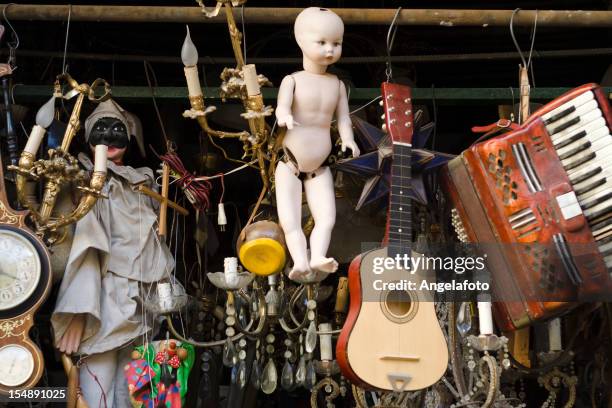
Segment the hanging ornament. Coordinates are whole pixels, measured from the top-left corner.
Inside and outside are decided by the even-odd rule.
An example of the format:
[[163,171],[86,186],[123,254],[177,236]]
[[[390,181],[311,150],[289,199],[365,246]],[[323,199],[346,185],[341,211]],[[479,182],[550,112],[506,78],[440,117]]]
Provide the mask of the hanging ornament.
[[258,360],[257,359],[253,361],[253,362],[251,370],[250,379],[251,384],[255,389],[259,389],[261,385],[261,377],[262,373],[261,370],[261,366]]
[[272,358],[269,358],[268,362],[265,367],[263,373],[263,378],[261,384],[261,389],[264,393],[269,394],[273,393],[276,389],[277,385],[277,371]]
[[310,323],[309,327],[308,327],[305,339],[305,351],[308,353],[312,353],[316,347],[317,341],[316,326],[314,321],[313,319]]
[[305,355],[301,355],[299,361],[295,375],[295,384],[298,386],[303,386],[306,378],[306,360],[304,356]]
[[236,349],[232,341],[228,338],[224,344],[223,353],[222,357],[223,363],[226,367],[232,367],[236,364],[237,360],[237,354]]
[[284,390],[289,391],[293,387],[294,383],[294,372],[293,367],[288,358],[285,362],[281,375],[281,386]]
[[237,366],[237,378],[236,382],[239,386],[241,389],[245,387],[247,379],[247,375],[246,371],[247,371],[246,363],[244,360],[240,360],[239,364]]
[[[340,171],[367,178],[356,207],[357,210],[383,197],[387,197],[390,189],[390,173],[393,150],[390,138],[380,129],[353,115],[352,120],[355,130],[356,139],[363,148],[360,157],[340,160],[335,166]],[[422,204],[427,206],[427,198],[422,176],[424,172],[429,171],[445,163],[455,156],[423,149],[435,125],[427,124],[415,131],[412,140],[412,187],[409,192],[409,197]]]
[[470,306],[470,302],[462,302],[459,308],[459,311],[457,315],[456,323],[456,327],[461,336],[465,337],[472,327],[472,319]]
[[309,390],[313,388],[317,381],[316,380],[316,373],[313,361],[310,359],[307,364],[306,367],[306,375],[304,383],[304,387]]

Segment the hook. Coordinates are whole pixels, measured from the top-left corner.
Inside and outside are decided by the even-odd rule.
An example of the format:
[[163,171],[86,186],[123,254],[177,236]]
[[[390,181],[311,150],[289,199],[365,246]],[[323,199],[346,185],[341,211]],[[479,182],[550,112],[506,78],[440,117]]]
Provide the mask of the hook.
[[393,45],[397,28],[396,22],[402,8],[403,7],[399,7],[396,11],[393,19],[390,25],[387,33],[386,46],[387,55],[386,68],[385,72],[387,77],[387,82],[389,82],[392,78],[391,52]]
[[15,3],[9,3],[4,6],[2,12],[3,18],[11,30],[12,32],[12,41],[6,43],[9,47],[9,58],[7,62],[11,67],[12,70],[15,70],[16,68],[14,64],[16,60],[15,52],[20,44],[20,40],[18,34],[10,22],[6,14],[7,9],[12,5],[15,5]]
[[515,35],[514,30],[513,23],[515,15],[522,9],[516,8],[512,13],[510,21],[510,33],[514,44],[521,59],[523,66],[528,69],[531,65],[532,55],[534,48],[536,32],[538,20],[538,9],[535,10],[535,14],[534,23],[531,35],[531,43],[529,55],[527,62],[525,59],[522,51],[519,45]]

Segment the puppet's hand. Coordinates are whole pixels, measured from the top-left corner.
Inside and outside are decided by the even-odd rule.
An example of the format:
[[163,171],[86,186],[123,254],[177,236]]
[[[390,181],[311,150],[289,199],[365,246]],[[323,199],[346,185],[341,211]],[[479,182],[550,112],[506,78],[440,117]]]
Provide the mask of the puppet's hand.
[[341,148],[342,152],[345,152],[348,147],[351,150],[353,159],[354,158],[360,156],[360,151],[355,141],[353,140],[349,140],[347,141],[342,141]]
[[293,129],[293,127],[294,123],[292,115],[283,115],[277,117],[279,127],[280,126],[286,126],[288,130]]
[[57,345],[58,350],[68,355],[72,354],[78,350],[80,344],[84,329],[86,320],[85,318],[85,314],[75,314],[62,337],[59,341]]

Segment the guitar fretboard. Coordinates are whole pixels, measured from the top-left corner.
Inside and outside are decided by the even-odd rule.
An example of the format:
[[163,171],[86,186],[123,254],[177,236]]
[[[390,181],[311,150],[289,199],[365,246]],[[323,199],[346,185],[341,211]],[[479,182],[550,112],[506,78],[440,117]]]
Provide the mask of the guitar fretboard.
[[392,168],[391,172],[388,229],[388,256],[393,257],[397,255],[410,254],[410,248],[412,239],[411,216],[411,201],[410,197],[411,181],[411,146],[407,144],[395,142],[393,145]]

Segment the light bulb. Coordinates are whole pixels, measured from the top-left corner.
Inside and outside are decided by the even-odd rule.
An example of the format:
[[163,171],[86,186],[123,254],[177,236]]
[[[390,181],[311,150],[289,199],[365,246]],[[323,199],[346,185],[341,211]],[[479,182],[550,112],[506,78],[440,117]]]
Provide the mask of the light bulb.
[[195,66],[198,61],[198,53],[197,49],[191,40],[189,28],[187,25],[187,32],[181,51],[181,57],[182,61],[185,66]]
[[37,125],[42,127],[46,129],[50,126],[53,120],[55,111],[55,96],[52,96],[38,111],[35,119]]

